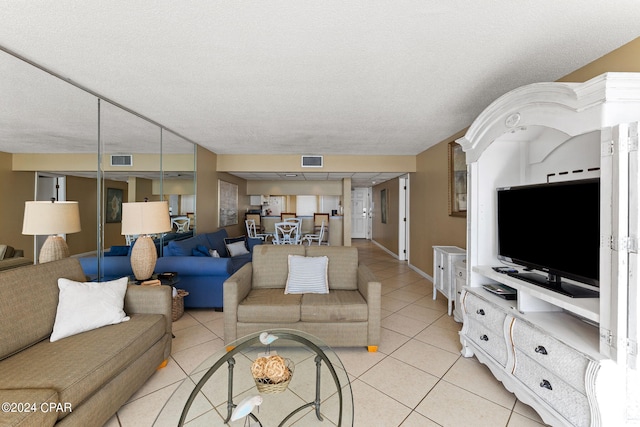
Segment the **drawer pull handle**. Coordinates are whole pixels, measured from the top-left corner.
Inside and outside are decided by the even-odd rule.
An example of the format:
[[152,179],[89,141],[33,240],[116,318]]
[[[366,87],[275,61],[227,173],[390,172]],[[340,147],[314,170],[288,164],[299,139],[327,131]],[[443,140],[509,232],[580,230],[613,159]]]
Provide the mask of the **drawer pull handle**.
[[547,355],[548,354],[546,348],[542,346],[538,346],[535,348],[535,352],[543,355]]
[[479,309],[475,312],[479,315],[480,315],[484,316],[485,314],[484,310],[483,309]]
[[458,272],[458,276],[461,277],[462,277],[463,273],[462,272]]
[[490,339],[487,337],[488,336],[484,334],[480,336],[480,340],[484,341],[488,341]]
[[540,387],[543,388],[550,390],[552,390],[552,387],[549,381],[542,379],[544,380],[540,383]]

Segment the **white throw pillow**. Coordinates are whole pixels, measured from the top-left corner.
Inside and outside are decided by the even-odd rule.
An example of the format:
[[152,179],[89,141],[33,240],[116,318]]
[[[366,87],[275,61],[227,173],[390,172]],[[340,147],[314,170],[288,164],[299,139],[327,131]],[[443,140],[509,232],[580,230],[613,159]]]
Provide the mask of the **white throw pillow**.
[[284,294],[299,294],[310,293],[325,294],[329,293],[328,279],[327,275],[328,269],[328,257],[324,256],[318,257],[309,257],[293,255],[288,255],[288,276]]
[[124,299],[127,288],[128,278],[124,277],[116,280],[105,282],[77,282],[63,278],[58,278],[58,285],[60,292],[55,321],[50,341],[53,342],[66,337],[108,325],[120,323],[130,319],[123,310],[124,304]]
[[230,256],[231,257],[232,257],[249,253],[249,252],[246,247],[244,241],[236,241],[238,242],[231,243],[226,245],[227,251],[229,252]]

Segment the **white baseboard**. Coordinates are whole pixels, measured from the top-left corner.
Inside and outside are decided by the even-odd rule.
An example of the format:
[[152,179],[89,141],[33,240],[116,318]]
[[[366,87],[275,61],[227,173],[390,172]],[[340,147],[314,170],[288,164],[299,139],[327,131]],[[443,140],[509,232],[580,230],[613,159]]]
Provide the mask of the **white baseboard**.
[[433,277],[429,275],[415,266],[413,265],[409,262],[408,264],[409,268],[410,268],[425,278],[433,283]]
[[394,253],[379,243],[372,239],[371,238],[371,242],[396,259],[399,259],[398,255]]

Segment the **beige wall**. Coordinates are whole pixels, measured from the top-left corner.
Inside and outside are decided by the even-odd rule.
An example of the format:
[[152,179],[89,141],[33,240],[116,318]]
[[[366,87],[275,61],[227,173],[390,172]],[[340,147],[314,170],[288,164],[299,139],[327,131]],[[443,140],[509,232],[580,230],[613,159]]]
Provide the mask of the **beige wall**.
[[333,155],[323,156],[323,168],[317,168],[301,167],[301,154],[291,155],[217,155],[217,170],[235,172],[322,172],[414,172],[416,163],[415,156],[392,156],[374,155],[368,156],[356,155]]
[[[372,187],[372,196],[374,209],[372,215],[372,239],[393,253],[398,255],[398,234],[400,218],[399,217],[399,180],[397,178]],[[387,219],[386,223],[382,223],[382,212],[381,191],[386,189],[387,205]]]
[[[433,245],[451,245],[466,248],[466,218],[448,216],[448,141],[444,141],[416,156],[418,173],[410,174],[409,231],[409,263],[432,277],[433,271]],[[453,136],[451,141],[464,133]]]
[[[68,234],[66,237],[69,250],[71,254],[77,254],[89,252],[97,250],[98,243],[97,236],[97,180],[94,178],[84,178],[69,176],[66,179],[66,196],[67,200],[78,201],[80,217],[81,229],[80,233]],[[111,230],[112,226],[107,229]],[[113,224],[106,224],[110,226]]]
[[295,181],[247,181],[246,186],[247,194],[254,195],[335,195],[342,196],[343,187],[341,181],[306,181],[299,180]]
[[35,174],[32,172],[13,172],[12,167],[12,155],[0,152],[0,198],[3,202],[0,211],[0,244],[6,244],[18,249],[24,250],[25,256],[31,259],[33,258],[33,237],[22,235],[22,226],[24,211],[24,201],[34,200]]
[[198,175],[196,187],[196,220],[197,224],[196,228],[198,234],[216,231],[219,229],[218,190],[218,179],[233,183],[238,184],[238,224],[232,226],[226,227],[227,231],[230,236],[237,236],[246,234],[244,223],[244,214],[249,207],[249,197],[246,191],[246,180],[231,175],[223,172],[217,172],[216,168],[218,155],[198,145],[197,150],[196,160]]
[[203,148],[198,146],[196,150],[196,168],[198,176],[196,187],[196,228],[198,233],[204,233],[216,231],[218,228],[218,210],[217,206],[218,200],[218,188],[217,183],[218,175],[216,171],[216,154]]
[[640,72],[640,36],[632,41],[615,50],[593,62],[577,70],[558,80],[565,82],[583,82],[606,72]]
[[[416,173],[410,174],[410,240],[409,255],[411,264],[429,275],[433,274],[432,245],[452,245],[466,248],[466,220],[462,218],[450,217],[448,213],[448,189],[447,185],[448,169],[448,161],[447,144],[465,134],[465,129],[418,155],[416,161]],[[582,82],[606,72],[640,72],[640,37],[564,77],[558,81]]]

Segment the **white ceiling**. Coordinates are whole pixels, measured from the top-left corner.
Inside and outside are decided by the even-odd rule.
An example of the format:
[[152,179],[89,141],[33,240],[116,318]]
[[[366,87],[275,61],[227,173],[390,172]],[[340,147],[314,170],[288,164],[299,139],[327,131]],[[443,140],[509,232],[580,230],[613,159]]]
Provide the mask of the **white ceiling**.
[[[636,0],[541,0],[533,2],[505,0],[482,1],[388,0],[317,1],[299,0],[199,1],[139,0],[29,2],[4,0],[0,2],[0,45],[148,118],[219,154],[256,153],[415,155],[467,127],[488,104],[511,89],[534,82],[553,81],[640,36],[640,1]],[[85,138],[95,138],[95,129],[82,129],[84,118],[95,121],[93,100],[87,95],[79,102],[61,102],[67,89],[32,84],[30,79],[43,80],[2,61],[0,84],[0,151],[17,152],[81,151]],[[124,148],[144,150],[144,137]],[[25,96],[24,86],[38,88],[37,95]]]

